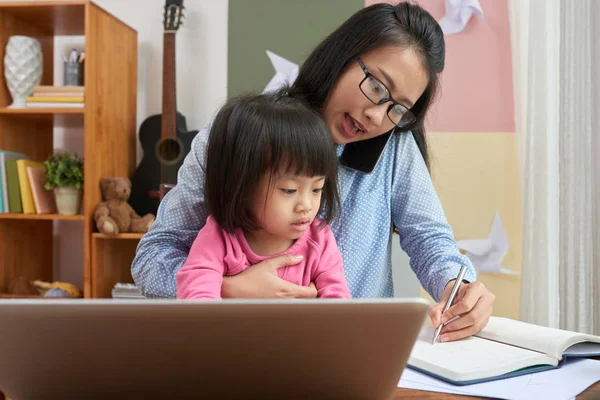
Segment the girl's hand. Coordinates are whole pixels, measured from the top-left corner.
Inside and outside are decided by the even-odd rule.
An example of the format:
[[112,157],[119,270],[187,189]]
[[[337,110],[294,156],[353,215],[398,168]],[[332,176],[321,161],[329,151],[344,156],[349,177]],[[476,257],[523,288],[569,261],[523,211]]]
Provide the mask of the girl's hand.
[[476,334],[487,325],[489,319],[492,313],[492,307],[495,297],[482,283],[478,281],[468,284],[462,283],[455,298],[454,304],[442,316],[442,312],[454,284],[454,280],[451,280],[446,286],[439,303],[435,305],[428,311],[434,328],[437,328],[440,324],[455,318],[455,320],[447,324],[442,328],[439,340],[442,342],[459,340]]
[[266,260],[254,265],[240,273],[234,276],[228,277],[224,277],[221,292],[222,298],[317,298],[317,291],[313,283],[308,287],[296,285],[279,278],[276,271],[280,268],[297,264],[302,260],[302,256],[283,255],[270,259]]

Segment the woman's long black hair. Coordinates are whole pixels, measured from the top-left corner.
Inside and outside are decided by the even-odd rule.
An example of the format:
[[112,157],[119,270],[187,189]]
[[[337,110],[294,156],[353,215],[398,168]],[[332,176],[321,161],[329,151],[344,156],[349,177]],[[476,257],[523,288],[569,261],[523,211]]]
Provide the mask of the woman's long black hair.
[[411,109],[417,120],[407,130],[411,130],[425,162],[429,167],[429,157],[425,134],[424,119],[428,108],[436,95],[439,85],[438,75],[443,71],[445,59],[445,45],[443,33],[439,25],[431,15],[419,6],[408,2],[401,2],[394,5],[383,3],[373,5],[360,10],[352,16],[320,43],[304,62],[294,83],[288,90],[291,96],[303,98],[312,107],[322,113],[324,104],[334,87],[340,74],[359,57],[371,51],[386,46],[397,46],[415,51],[421,58],[428,74],[429,82],[423,94]]

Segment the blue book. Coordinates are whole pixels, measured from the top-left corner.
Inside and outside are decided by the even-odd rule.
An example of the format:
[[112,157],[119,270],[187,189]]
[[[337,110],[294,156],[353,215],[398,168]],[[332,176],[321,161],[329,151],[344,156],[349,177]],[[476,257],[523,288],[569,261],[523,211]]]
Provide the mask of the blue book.
[[478,335],[454,342],[431,344],[434,331],[433,327],[424,327],[412,350],[408,363],[408,367],[449,383],[460,386],[507,378],[557,368],[563,365],[566,358],[589,357],[600,356],[600,336],[592,335],[545,327],[505,318],[491,317],[489,323]]
[[28,157],[21,153],[8,151],[4,150],[0,150],[0,212],[10,212],[8,197],[6,165],[6,160],[27,159]]

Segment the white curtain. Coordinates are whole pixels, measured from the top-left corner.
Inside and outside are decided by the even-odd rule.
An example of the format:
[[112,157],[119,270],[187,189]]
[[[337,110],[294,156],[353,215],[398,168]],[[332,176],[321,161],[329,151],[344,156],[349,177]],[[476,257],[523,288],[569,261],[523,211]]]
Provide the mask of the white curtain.
[[599,119],[600,109],[600,29],[596,26],[600,16],[600,2],[595,0],[509,0],[515,103],[516,128],[522,175],[523,223],[523,250],[520,318],[525,321],[547,326],[600,334],[600,162]]

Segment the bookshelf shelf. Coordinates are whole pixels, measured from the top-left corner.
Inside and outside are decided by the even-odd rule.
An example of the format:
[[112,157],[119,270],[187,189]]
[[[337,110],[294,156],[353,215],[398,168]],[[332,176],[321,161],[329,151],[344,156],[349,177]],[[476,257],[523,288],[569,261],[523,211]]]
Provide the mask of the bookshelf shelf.
[[17,300],[24,299],[47,300],[74,300],[74,298],[58,297],[47,297],[39,295],[19,295],[3,293],[0,293],[0,299],[13,299]]
[[91,279],[92,283],[91,290],[91,297],[96,298],[108,298],[112,297],[112,289],[116,283],[133,283],[133,279],[131,273],[131,264],[135,256],[136,248],[143,234],[126,233],[111,237],[96,232],[92,234],[91,246],[92,258]]
[[95,239],[117,240],[123,240],[121,239],[130,240],[139,240],[142,238],[143,234],[133,233],[127,233],[121,234],[114,236],[107,236],[101,233],[96,232],[91,235]]
[[50,114],[84,114],[84,108],[20,108],[8,108],[0,108],[0,115],[15,115]]
[[[32,161],[44,162],[54,151],[54,127],[68,120],[68,127],[83,127],[83,151],[84,169],[83,214],[71,216],[56,215],[0,213],[0,293],[6,293],[11,281],[17,277],[53,281],[54,243],[54,221],[77,221],[83,225],[83,250],[82,269],[84,298],[109,297],[115,279],[121,282],[132,281],[129,267],[139,238],[124,236],[127,240],[107,240],[94,234],[95,230],[93,215],[96,205],[102,200],[99,184],[101,178],[107,176],[131,176],[135,170],[136,156],[137,65],[138,44],[136,31],[90,0],[0,1],[0,47],[4,47],[11,35],[23,35],[35,38],[40,42],[43,56],[43,71],[40,85],[61,85],[62,81],[54,82],[55,35],[84,35],[85,64],[84,69],[85,106],[81,108],[63,107],[9,109],[12,99],[4,80],[4,63],[0,63],[0,150],[23,153]],[[110,271],[114,264],[119,264],[118,271]]]
[[70,215],[48,214],[34,214],[12,213],[0,213],[0,219],[5,219],[28,220],[57,220],[78,221],[82,221],[85,219],[85,215]]
[[19,19],[25,23],[39,28],[51,35],[85,35],[85,13],[88,0],[62,1],[41,1],[16,1],[0,2],[0,12]]

